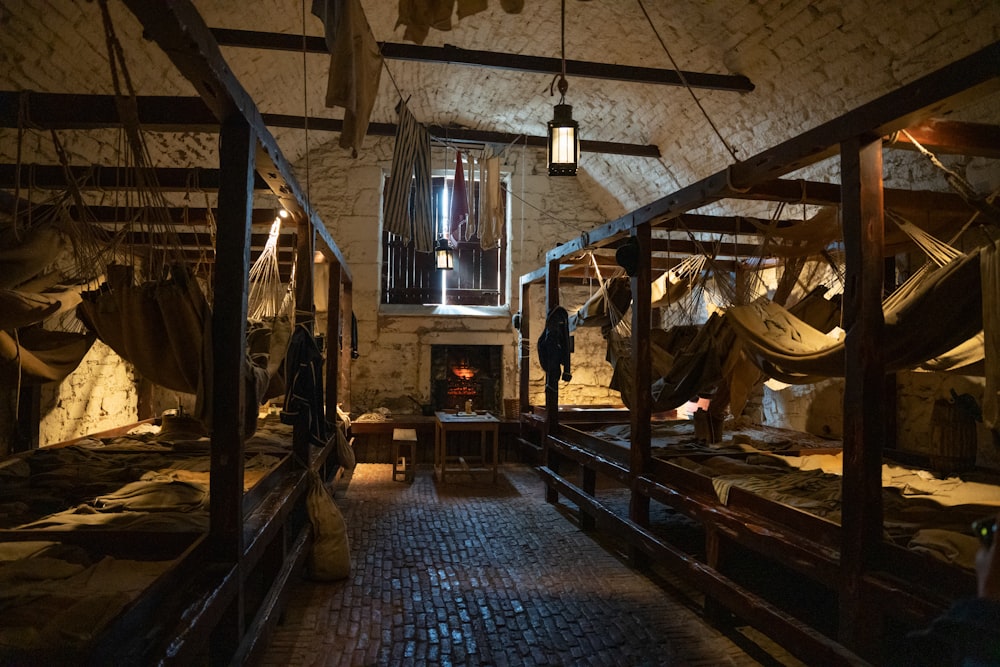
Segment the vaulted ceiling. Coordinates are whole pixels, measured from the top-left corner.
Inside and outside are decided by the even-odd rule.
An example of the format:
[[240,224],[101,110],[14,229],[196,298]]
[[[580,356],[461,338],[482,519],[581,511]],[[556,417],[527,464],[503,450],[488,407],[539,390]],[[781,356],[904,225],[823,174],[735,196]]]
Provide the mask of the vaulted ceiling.
[[[570,60],[689,72],[688,83],[705,81],[696,75],[718,75],[724,89],[696,88],[664,83],[626,81],[569,74],[568,98],[585,140],[613,145],[583,152],[579,177],[610,218],[641,206],[789,138],[1000,39],[1000,13],[995,2],[898,0],[874,7],[860,0],[763,0],[758,2],[622,0],[565,0],[565,57]],[[310,0],[195,0],[207,26],[231,32],[219,33],[223,56],[266,118],[310,116],[310,131],[282,126],[297,122],[275,121],[272,130],[286,156],[294,163],[313,150],[342,150],[321,121],[342,119],[343,110],[324,106],[328,58],[302,36],[321,37],[324,27],[310,11]],[[373,131],[395,124],[398,100],[405,98],[417,119],[426,124],[513,139],[515,146],[542,136],[558,97],[550,94],[553,74],[502,67],[388,58],[372,117]],[[113,90],[98,2],[82,0],[0,5],[0,90],[109,95]],[[423,45],[555,59],[560,57],[561,0],[525,0],[520,13],[507,13],[499,0],[491,0],[486,10],[460,18],[452,16],[450,31],[431,29]],[[142,40],[140,23],[118,0],[108,2],[136,90],[141,95],[194,96],[196,92],[155,44]],[[154,162],[166,167],[216,167],[216,136],[193,127],[184,134],[153,135],[149,140]],[[377,41],[412,46],[397,23],[398,3],[390,0],[361,0]],[[96,131],[64,137],[66,151],[77,164],[99,162],[118,142],[116,131]],[[22,139],[21,160],[57,163],[47,134]],[[284,49],[238,46],[240,32],[274,33],[295,39]],[[959,114],[961,119],[997,123],[1000,106],[994,96]],[[995,169],[964,161],[959,164],[985,185],[997,185]],[[11,165],[17,158],[16,129],[3,129],[3,161]],[[514,59],[500,55],[500,64],[518,66]],[[746,92],[725,89],[729,85],[753,89]],[[389,55],[407,53],[398,45]]]

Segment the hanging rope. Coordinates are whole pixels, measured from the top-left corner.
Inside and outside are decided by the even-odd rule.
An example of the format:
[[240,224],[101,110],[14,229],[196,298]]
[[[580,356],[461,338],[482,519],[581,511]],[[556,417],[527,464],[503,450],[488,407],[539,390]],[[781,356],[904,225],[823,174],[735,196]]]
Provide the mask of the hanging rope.
[[917,141],[906,129],[900,131],[921,154],[928,158],[931,163],[945,174],[945,178],[949,185],[972,207],[989,218],[995,224],[1000,224],[1000,213],[990,199],[981,197],[967,180],[959,174],[945,166],[936,156]]
[[684,74],[671,54],[665,42],[654,25],[652,20],[644,5],[643,0],[637,0],[638,3],[649,25],[678,75],[682,83],[689,93],[697,106],[724,147],[734,160],[738,160],[737,152],[725,139],[698,98],[689,84]]

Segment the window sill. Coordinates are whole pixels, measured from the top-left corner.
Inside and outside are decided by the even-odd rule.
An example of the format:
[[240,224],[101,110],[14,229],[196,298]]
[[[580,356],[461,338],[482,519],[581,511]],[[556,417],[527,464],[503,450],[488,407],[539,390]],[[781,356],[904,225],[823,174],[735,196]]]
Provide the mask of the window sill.
[[380,304],[380,313],[395,316],[418,316],[422,317],[439,316],[473,317],[492,318],[500,317],[509,318],[511,314],[508,306],[469,306],[447,305],[421,305],[399,304]]

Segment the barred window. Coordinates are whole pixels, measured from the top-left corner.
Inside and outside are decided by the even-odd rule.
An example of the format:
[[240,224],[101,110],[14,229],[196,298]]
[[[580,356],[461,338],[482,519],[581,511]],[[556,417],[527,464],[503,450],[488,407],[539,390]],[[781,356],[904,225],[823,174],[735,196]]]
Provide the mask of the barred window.
[[[382,304],[464,305],[469,306],[498,306],[506,303],[506,228],[497,249],[483,250],[477,234],[469,240],[453,243],[454,259],[454,271],[436,270],[433,252],[416,252],[413,242],[387,231],[383,231]],[[453,177],[438,176],[432,179],[433,212],[436,239],[447,234],[449,227],[450,198],[453,191]],[[475,201],[479,201],[479,180],[466,184],[473,189]],[[478,228],[478,220],[474,219],[474,228]],[[505,186],[502,195],[507,196]],[[478,215],[474,211],[469,217]]]

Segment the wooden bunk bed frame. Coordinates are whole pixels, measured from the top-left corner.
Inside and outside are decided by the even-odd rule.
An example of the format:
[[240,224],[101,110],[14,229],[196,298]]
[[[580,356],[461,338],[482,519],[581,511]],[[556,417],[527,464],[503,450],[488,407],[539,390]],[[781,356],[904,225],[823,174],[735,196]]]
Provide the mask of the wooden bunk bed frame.
[[[133,532],[125,530],[54,531],[0,530],[0,542],[52,540],[83,546],[95,554],[171,561],[167,571],[103,630],[86,659],[91,664],[190,664],[199,660],[217,664],[241,664],[255,660],[268,640],[284,606],[288,583],[301,571],[313,539],[304,504],[312,470],[328,481],[342,472],[335,462],[336,435],[323,447],[315,447],[296,429],[289,454],[247,493],[243,492],[245,425],[241,392],[219,392],[214,401],[210,456],[210,530],[206,533]],[[213,387],[244,387],[248,286],[254,215],[252,200],[254,188],[270,188],[297,225],[295,256],[299,267],[312,267],[317,248],[330,265],[325,382],[326,415],[335,415],[337,402],[349,402],[350,345],[336,346],[342,332],[350,332],[352,277],[340,251],[308,200],[251,98],[231,72],[209,28],[189,0],[154,3],[126,0],[125,4],[143,25],[144,36],[156,42],[199,93],[201,100],[157,98],[158,131],[220,131],[220,165],[217,173],[218,203],[214,293],[228,295],[212,304]],[[73,96],[75,104],[55,105],[32,119],[36,126],[53,129],[112,127],[120,123],[107,96]],[[312,329],[313,271],[300,270],[295,283],[297,307],[296,324]],[[18,127],[10,105],[22,93],[4,93],[1,118],[7,127]],[[37,440],[37,413],[33,422]],[[46,95],[49,103],[59,95]]]
[[[725,623],[730,613],[769,635],[798,657],[824,664],[853,664],[884,660],[886,623],[920,626],[942,611],[956,596],[975,594],[974,575],[882,540],[881,468],[883,452],[894,445],[894,409],[879,348],[884,271],[884,204],[902,210],[973,211],[963,199],[954,194],[884,189],[882,178],[882,139],[901,129],[918,127],[920,139],[936,149],[996,158],[1000,153],[993,126],[979,126],[984,138],[980,145],[957,139],[964,123],[930,122],[1000,89],[1000,44],[994,44],[854,110],[591,231],[548,252],[546,266],[521,277],[521,342],[520,392],[522,443],[540,443],[547,500],[555,503],[561,494],[579,507],[581,526],[605,529],[623,539],[637,566],[654,559],[679,572],[705,594],[705,615]],[[651,228],[676,229],[681,214],[689,230],[723,233],[759,233],[740,219],[687,214],[699,207],[726,199],[779,201],[841,206],[848,273],[843,304],[847,342],[843,437],[842,520],[839,525],[741,490],[723,506],[717,499],[710,480],[650,454],[650,351],[648,337],[632,335],[635,403],[629,413],[631,448],[615,447],[576,428],[583,418],[559,407],[558,387],[545,389],[545,407],[530,406],[530,288],[544,283],[547,312],[559,305],[559,284],[589,278],[588,250],[614,248],[628,237],[638,245],[641,262],[631,281],[633,304],[649,304],[654,271],[667,269],[653,253],[664,248],[652,237]],[[740,552],[752,552],[833,592],[834,631],[824,633],[727,576],[727,564]],[[650,501],[662,503],[697,521],[705,533],[702,559],[675,546],[650,526]],[[841,184],[787,180],[781,176],[840,154]],[[617,513],[598,497],[597,473],[618,481],[630,494],[627,516]],[[638,306],[632,309],[632,332],[650,330],[651,308]],[[621,421],[613,414],[589,421]],[[573,480],[563,472],[572,461]]]

